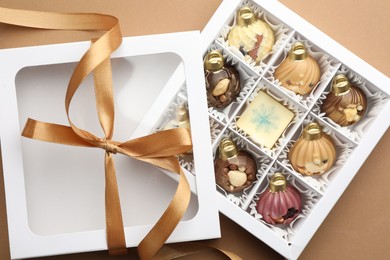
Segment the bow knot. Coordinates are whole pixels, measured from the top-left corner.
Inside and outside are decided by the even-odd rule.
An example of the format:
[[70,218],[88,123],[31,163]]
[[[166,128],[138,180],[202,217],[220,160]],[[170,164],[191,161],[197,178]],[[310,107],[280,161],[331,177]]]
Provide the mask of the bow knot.
[[111,140],[106,139],[105,138],[103,142],[103,146],[102,148],[108,153],[117,154],[118,150],[118,147],[116,143]]

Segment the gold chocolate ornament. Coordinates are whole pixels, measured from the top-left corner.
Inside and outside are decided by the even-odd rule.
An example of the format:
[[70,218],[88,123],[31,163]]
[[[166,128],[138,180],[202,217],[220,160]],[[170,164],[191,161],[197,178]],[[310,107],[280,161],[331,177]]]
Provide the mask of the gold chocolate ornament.
[[237,48],[245,55],[249,55],[257,63],[264,59],[272,49],[275,40],[274,37],[274,33],[270,26],[266,23],[256,18],[253,12],[250,7],[244,5],[237,13],[236,19],[237,23],[231,30],[228,35],[228,41],[229,45]]
[[205,81],[207,92],[207,96],[208,106],[219,108],[223,108],[227,106],[234,101],[239,94],[241,89],[239,74],[235,67],[225,64],[222,53],[217,50],[215,50],[208,53],[205,58],[204,62],[205,76]]
[[293,146],[289,152],[288,157],[293,168],[298,172],[304,175],[309,175],[307,176],[323,174],[332,167],[336,160],[336,151],[334,142],[330,136],[322,132],[321,126],[314,122],[310,122],[304,129],[302,135]]
[[248,152],[241,150],[239,150],[232,140],[228,138],[221,139],[219,146],[219,157],[215,160],[214,165],[215,169],[216,183],[228,192],[239,192],[250,186],[256,178],[256,164],[252,156]]
[[324,101],[321,107],[321,111],[325,113],[326,116],[341,126],[347,126],[355,123],[361,119],[365,112],[367,108],[367,100],[365,95],[362,90],[355,86],[351,85],[346,75],[340,74],[335,76],[333,80],[331,90]]
[[279,80],[282,86],[298,94],[303,95],[310,93],[314,87],[319,83],[321,71],[317,61],[307,54],[307,50],[302,42],[295,42],[292,47],[287,58],[283,61],[275,71],[274,77]]

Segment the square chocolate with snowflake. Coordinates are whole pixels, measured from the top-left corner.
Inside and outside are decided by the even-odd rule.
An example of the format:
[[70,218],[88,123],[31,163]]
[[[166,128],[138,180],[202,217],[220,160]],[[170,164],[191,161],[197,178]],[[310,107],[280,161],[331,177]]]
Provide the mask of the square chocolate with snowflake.
[[272,148],[294,117],[294,113],[263,91],[259,91],[258,95],[254,99],[245,110],[237,122],[237,126],[245,132],[254,141],[268,148]]

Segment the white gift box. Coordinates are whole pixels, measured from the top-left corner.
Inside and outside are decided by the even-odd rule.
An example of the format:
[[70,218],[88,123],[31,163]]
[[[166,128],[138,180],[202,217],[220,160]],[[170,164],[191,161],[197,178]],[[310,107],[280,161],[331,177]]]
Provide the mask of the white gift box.
[[[241,193],[229,193],[217,186],[220,211],[288,259],[297,259],[345,189],[389,126],[390,102],[389,79],[277,1],[263,0],[224,0],[202,33],[202,48],[205,56],[208,51],[217,49],[221,51],[227,63],[234,66],[240,74],[242,90],[240,94],[233,103],[223,109],[217,109],[210,107],[208,111],[214,157],[215,158],[219,142],[223,136],[229,136],[239,147],[251,153],[258,163],[257,180]],[[295,113],[295,117],[281,136],[273,149],[269,149],[253,142],[236,124],[238,118],[261,89],[273,97]],[[329,171],[318,177],[304,176],[294,170],[287,157],[288,151],[301,134],[304,126],[313,120],[318,122],[326,133],[335,141],[337,153],[336,163]],[[245,5],[252,7],[257,17],[268,23],[275,33],[275,43],[270,54],[258,65],[248,57],[244,57],[237,48],[228,45],[227,36],[235,22],[235,16],[238,9]],[[261,193],[266,189],[271,175],[276,172],[282,172],[287,178],[289,184],[294,186],[302,193],[303,209],[299,216],[291,224],[284,226],[267,224],[256,210],[256,204]],[[368,110],[359,122],[351,126],[341,127],[325,116],[320,110],[320,106],[330,89],[332,78],[339,73],[345,73],[353,84],[362,89],[368,99]],[[310,55],[318,61],[321,71],[320,82],[309,95],[303,97],[281,87],[274,75],[275,68],[282,62],[294,42],[299,40],[303,41]],[[149,114],[156,114],[158,110],[151,110]]]
[[[101,250],[107,249],[105,228],[104,199],[104,163],[103,150],[67,146],[23,138],[20,134],[28,117],[43,121],[68,125],[64,108],[64,98],[68,81],[76,63],[90,46],[90,42],[73,43],[3,50],[0,51],[1,88],[0,93],[0,133],[11,255],[12,259]],[[151,106],[161,111],[170,111],[170,104],[182,95],[188,104],[193,144],[191,167],[201,173],[195,176],[191,172],[183,170],[189,179],[192,193],[190,205],[185,215],[167,242],[174,242],[215,238],[220,236],[219,223],[213,171],[211,142],[208,125],[199,31],[161,35],[124,38],[122,45],[112,56],[113,77],[116,115],[113,140],[124,141],[149,134],[159,118],[154,117],[152,122],[145,115]],[[156,167],[122,155],[116,155],[115,159],[127,246],[135,247],[154,225],[164,211],[176,191],[177,181],[173,173],[164,173]],[[75,124],[97,135],[101,132],[96,114],[92,80],[90,77],[79,89],[72,104],[70,114]],[[175,68],[182,78],[167,82]],[[149,120],[151,125],[143,125],[142,120]]]

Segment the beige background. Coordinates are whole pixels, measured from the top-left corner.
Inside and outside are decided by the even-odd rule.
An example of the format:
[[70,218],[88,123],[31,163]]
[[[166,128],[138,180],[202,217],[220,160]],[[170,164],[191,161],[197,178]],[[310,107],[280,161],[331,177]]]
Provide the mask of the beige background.
[[[387,131],[338,202],[307,246],[300,259],[388,259],[390,254],[390,230],[389,226],[390,216],[390,193],[388,188],[390,181],[390,131]],[[387,31],[390,24],[390,0],[326,0],[280,0],[285,4],[330,36],[388,76],[390,76],[390,50],[390,37]],[[120,20],[123,34],[127,36],[199,29],[203,28],[218,6],[221,0],[152,0],[148,1],[136,0],[86,1],[68,0],[33,0],[29,1],[17,0],[0,0],[0,6],[36,10],[71,12],[102,12],[117,16]],[[235,252],[245,259],[282,259],[277,253],[221,214],[222,238],[205,242]],[[28,29],[5,25],[0,25],[0,48],[4,48],[91,39],[95,33],[81,32],[60,32]],[[0,260],[9,259],[9,250],[6,221],[5,204],[2,170],[0,170]],[[72,259],[114,259],[105,252],[94,252],[82,254],[43,258],[47,260]],[[223,259],[215,253],[207,253],[190,258]],[[136,258],[135,250],[131,249],[130,258]],[[114,258],[117,259],[130,259],[128,256]]]

